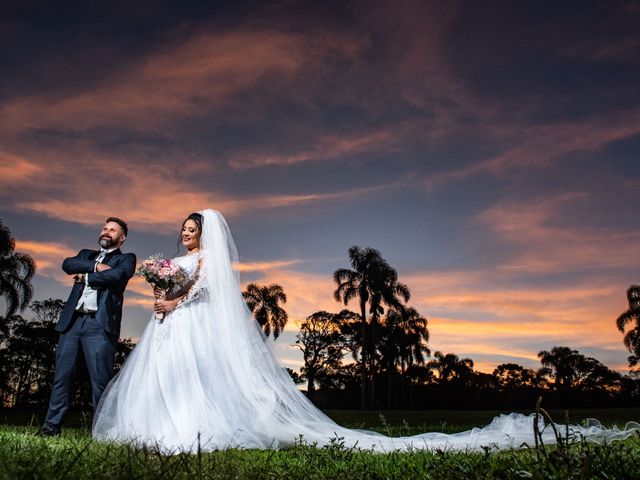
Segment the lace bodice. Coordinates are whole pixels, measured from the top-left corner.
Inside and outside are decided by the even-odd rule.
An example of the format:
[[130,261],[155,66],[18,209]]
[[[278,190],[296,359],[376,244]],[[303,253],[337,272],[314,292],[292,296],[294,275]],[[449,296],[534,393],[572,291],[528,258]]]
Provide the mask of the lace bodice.
[[190,279],[193,279],[195,275],[197,270],[200,257],[200,253],[196,253],[177,257],[175,257],[172,261],[184,269]]
[[179,302],[176,308],[179,308],[194,300],[201,297],[207,292],[206,281],[206,276],[204,270],[200,268],[203,258],[200,253],[192,254],[174,258],[174,262],[184,269],[189,279],[188,289],[186,294]]

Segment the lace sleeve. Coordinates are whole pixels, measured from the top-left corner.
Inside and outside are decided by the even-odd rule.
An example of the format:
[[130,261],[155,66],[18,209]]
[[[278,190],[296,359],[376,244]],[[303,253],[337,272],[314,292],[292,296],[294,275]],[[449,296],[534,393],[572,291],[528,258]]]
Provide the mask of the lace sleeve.
[[202,267],[202,258],[201,260],[191,285],[186,293],[180,300],[176,306],[177,309],[203,296],[207,293],[207,286],[206,269]]

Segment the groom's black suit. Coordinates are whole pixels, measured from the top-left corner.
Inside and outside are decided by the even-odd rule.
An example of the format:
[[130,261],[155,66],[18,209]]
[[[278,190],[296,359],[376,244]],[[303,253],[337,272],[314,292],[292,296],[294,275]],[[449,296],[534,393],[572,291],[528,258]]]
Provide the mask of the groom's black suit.
[[71,391],[71,385],[78,355],[82,349],[91,380],[93,405],[95,409],[106,386],[113,375],[113,367],[119,334],[122,314],[123,296],[128,281],[135,272],[136,258],[133,253],[123,253],[118,249],[106,254],[101,262],[112,268],[99,272],[95,271],[97,257],[101,252],[83,249],[74,257],[65,258],[62,268],[67,274],[87,274],[87,285],[97,291],[97,309],[93,312],[78,311],[77,307],[86,285],[81,282],[75,282],[55,329],[61,334],[56,351],[56,362],[54,380],[49,407],[43,428],[45,432],[58,433],[68,409]]
[[[109,265],[111,269],[101,272],[94,272],[95,260],[101,252],[92,250],[83,249],[74,257],[66,258],[62,265],[63,271],[68,274],[88,274],[88,285],[98,290],[98,308],[96,314],[96,319],[103,329],[119,337],[124,292],[129,279],[133,276],[137,259],[133,253],[123,253],[118,249],[107,254],[101,263]],[[71,324],[76,306],[84,288],[84,284],[75,282],[56,327],[57,331],[63,333]]]

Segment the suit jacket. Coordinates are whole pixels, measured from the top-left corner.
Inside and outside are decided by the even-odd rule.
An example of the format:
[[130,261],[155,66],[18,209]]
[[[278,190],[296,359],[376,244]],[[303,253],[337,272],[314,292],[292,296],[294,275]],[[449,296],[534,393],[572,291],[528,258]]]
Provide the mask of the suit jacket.
[[[122,315],[123,295],[128,282],[135,272],[136,262],[136,256],[132,253],[123,253],[118,249],[107,254],[102,262],[112,267],[102,272],[94,272],[95,261],[100,251],[83,249],[74,257],[67,257],[62,264],[63,271],[68,274],[87,274],[87,281],[90,286],[97,290],[97,306],[96,319],[107,332],[119,336]],[[84,283],[75,282],[56,327],[57,331],[63,333],[71,326],[74,312],[84,288]]]

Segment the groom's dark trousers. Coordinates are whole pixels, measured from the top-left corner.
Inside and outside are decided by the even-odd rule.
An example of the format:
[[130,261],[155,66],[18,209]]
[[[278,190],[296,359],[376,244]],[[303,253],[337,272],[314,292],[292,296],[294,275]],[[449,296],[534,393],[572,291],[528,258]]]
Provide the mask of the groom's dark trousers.
[[105,388],[113,375],[113,369],[120,329],[124,291],[129,280],[135,272],[136,256],[131,253],[123,253],[118,248],[105,256],[101,263],[108,264],[111,268],[102,272],[95,272],[95,260],[100,252],[91,250],[81,250],[76,256],[65,259],[62,267],[66,274],[87,274],[87,284],[97,291],[97,310],[93,312],[82,312],[75,309],[86,285],[80,282],[75,283],[55,329],[61,334],[56,351],[56,361],[54,378],[49,407],[42,430],[51,433],[58,433],[69,408],[72,382],[79,354],[83,353],[90,377],[94,411]]

